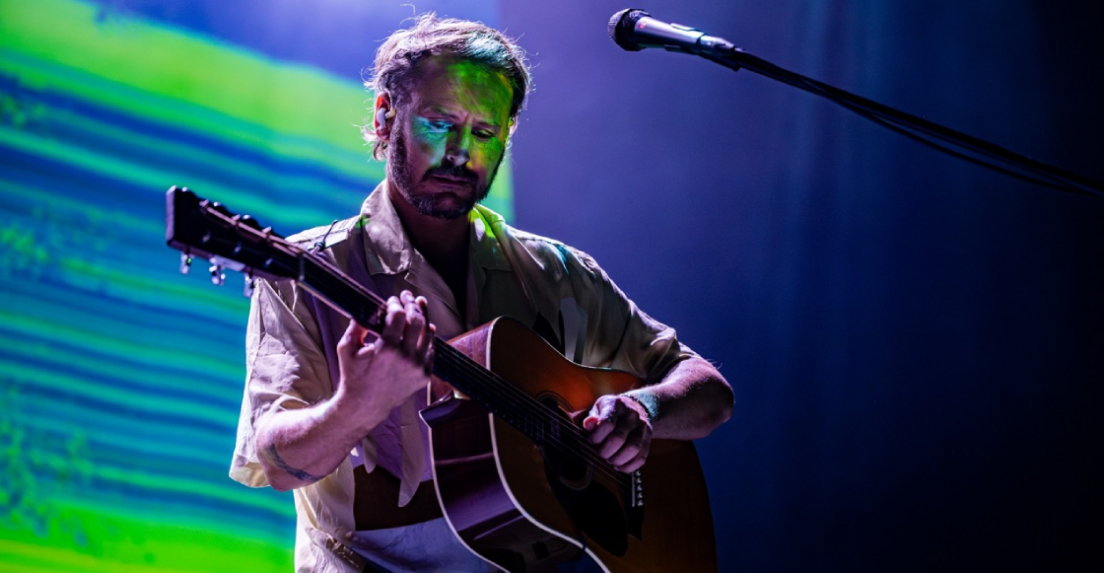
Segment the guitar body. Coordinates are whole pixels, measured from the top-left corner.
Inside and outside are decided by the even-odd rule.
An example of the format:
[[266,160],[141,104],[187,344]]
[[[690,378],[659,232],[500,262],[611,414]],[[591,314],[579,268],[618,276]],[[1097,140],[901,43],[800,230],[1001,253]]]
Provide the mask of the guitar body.
[[600,395],[625,392],[639,385],[637,379],[627,373],[579,366],[566,360],[532,331],[510,319],[497,319],[449,343],[552,411],[563,412],[541,428],[537,442],[471,400],[446,397],[421,413],[429,426],[435,484],[442,510],[456,534],[472,551],[509,573],[555,571],[555,564],[588,556],[610,573],[649,572],[715,572],[717,567],[711,515],[704,478],[692,442],[653,440],[648,460],[641,471],[630,475],[616,472],[603,463],[578,459],[577,451],[593,453],[578,432],[570,414],[587,411]]

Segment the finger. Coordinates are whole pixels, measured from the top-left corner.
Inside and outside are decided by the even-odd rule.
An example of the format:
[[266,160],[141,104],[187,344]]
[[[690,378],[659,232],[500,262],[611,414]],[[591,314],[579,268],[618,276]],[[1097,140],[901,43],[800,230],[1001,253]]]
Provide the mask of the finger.
[[436,328],[432,323],[428,325],[425,337],[426,343],[423,351],[423,363],[427,374],[432,374],[434,358],[435,354],[433,342],[435,338]]
[[411,297],[404,305],[404,312],[406,316],[405,326],[403,330],[402,339],[402,348],[407,355],[417,358],[420,358],[418,351],[422,343],[426,320],[419,307]]
[[429,319],[428,314],[428,300],[423,296],[417,296],[414,300],[420,314],[425,317],[428,325]]
[[432,365],[434,345],[433,343],[435,338],[436,328],[432,323],[428,323],[422,335],[414,358],[426,366],[428,372],[432,371]]
[[637,420],[630,420],[628,416],[619,416],[613,425],[613,429],[598,446],[599,455],[608,460],[614,456],[621,448],[625,446],[631,434],[636,428]]
[[636,411],[626,406],[619,399],[613,409],[613,417],[608,424],[614,427],[599,445],[599,451],[600,455],[613,463],[628,461],[624,459],[614,462],[613,458],[624,450],[634,455],[639,449],[645,431],[650,431],[650,427],[646,430],[646,425],[640,418]]
[[609,462],[616,467],[622,466],[634,460],[644,448],[644,430],[643,426],[639,426],[629,433],[623,445],[608,458]]
[[618,447],[622,444],[630,431],[635,428],[639,418],[635,411],[624,405],[620,399],[611,396],[601,398],[595,405],[594,409],[588,419],[583,421],[585,429],[589,424],[590,417],[597,418],[590,435],[591,443],[600,444],[599,450],[603,452],[603,457],[608,457],[617,449],[609,450],[611,437],[615,440],[614,444]]
[[631,445],[631,441],[627,441],[623,447],[607,460],[610,464],[616,468],[619,468],[636,459],[641,452],[641,448],[635,445]]
[[365,337],[369,331],[358,323],[356,320],[350,320],[346,329],[338,343],[337,348],[338,352],[347,356],[355,355],[364,344]]
[[631,473],[641,468],[644,464],[646,460],[647,454],[647,450],[642,450],[633,460],[626,464],[615,468],[617,470],[626,473]]
[[386,314],[384,320],[384,325],[380,332],[380,336],[386,344],[397,346],[401,344],[406,321],[406,316],[404,308],[398,297],[393,296],[387,299],[387,305]]
[[424,327],[420,333],[421,337],[419,341],[419,350],[423,345],[431,343],[433,339],[433,335],[429,330],[431,323],[429,322],[428,309],[428,300],[423,296],[418,296],[413,300],[420,314],[424,320]]
[[583,428],[591,432],[589,438],[591,442],[596,444],[602,442],[614,428],[611,424],[602,422],[608,420],[612,406],[611,401],[608,397],[603,396],[595,403],[587,417],[583,421]]
[[[369,330],[366,335],[362,346],[358,350],[356,354],[357,357],[363,357],[376,354],[382,346],[382,342],[377,334]],[[370,337],[372,341],[368,341]]]
[[608,460],[625,445],[630,431],[623,424],[619,423],[616,426],[602,442],[598,444],[598,452],[601,457]]
[[625,464],[618,469],[627,473],[640,469],[645,463],[650,452],[650,446],[652,439],[652,433],[650,425],[645,428],[644,438],[637,457],[633,460]]

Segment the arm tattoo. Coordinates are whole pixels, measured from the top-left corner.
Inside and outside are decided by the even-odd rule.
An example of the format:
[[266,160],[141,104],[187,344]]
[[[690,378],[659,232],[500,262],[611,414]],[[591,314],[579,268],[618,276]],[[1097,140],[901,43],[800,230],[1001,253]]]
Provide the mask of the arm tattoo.
[[275,466],[296,478],[300,480],[313,483],[322,479],[322,476],[315,476],[303,470],[295,468],[287,464],[280,456],[274,444],[267,447],[265,452],[269,460],[273,462]]

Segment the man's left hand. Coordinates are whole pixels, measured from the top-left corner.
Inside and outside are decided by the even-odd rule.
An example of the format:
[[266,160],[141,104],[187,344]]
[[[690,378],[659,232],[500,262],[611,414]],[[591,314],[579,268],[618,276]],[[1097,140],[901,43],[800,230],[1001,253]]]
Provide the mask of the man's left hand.
[[626,473],[634,472],[643,465],[648,454],[652,437],[652,428],[648,413],[640,403],[628,397],[617,395],[606,395],[598,399],[583,422],[583,428],[589,432],[588,438],[596,445],[596,451],[616,469]]

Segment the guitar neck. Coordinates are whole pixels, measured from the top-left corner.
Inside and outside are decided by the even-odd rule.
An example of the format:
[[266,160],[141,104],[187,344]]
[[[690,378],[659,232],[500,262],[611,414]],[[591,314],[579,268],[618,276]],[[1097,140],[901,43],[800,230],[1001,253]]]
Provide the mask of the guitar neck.
[[316,254],[308,251],[298,253],[299,272],[295,282],[338,311],[378,334],[383,326],[383,319],[386,313],[386,301],[378,295],[355,281],[327,260]]
[[[248,216],[233,214],[222,205],[199,197],[185,188],[172,187],[166,194],[166,243],[183,253],[182,272],[186,272],[192,256],[204,258],[212,262],[212,277],[220,277],[223,268],[241,271],[251,280],[255,277],[277,280],[291,279],[336,310],[376,333],[380,332],[386,312],[385,300],[350,277],[321,254],[293,244]],[[538,436],[542,407],[535,399],[519,393],[512,385],[451,346],[444,339],[434,338],[434,373],[473,400],[535,440]]]
[[[433,373],[503,420],[535,441],[541,439],[539,419],[526,415],[526,411],[542,411],[542,407],[528,395],[518,393],[512,385],[453,347],[443,339],[435,336]],[[386,301],[354,280],[325,259],[312,252],[304,251],[300,254],[300,272],[296,282],[335,309],[379,334],[386,311]]]

